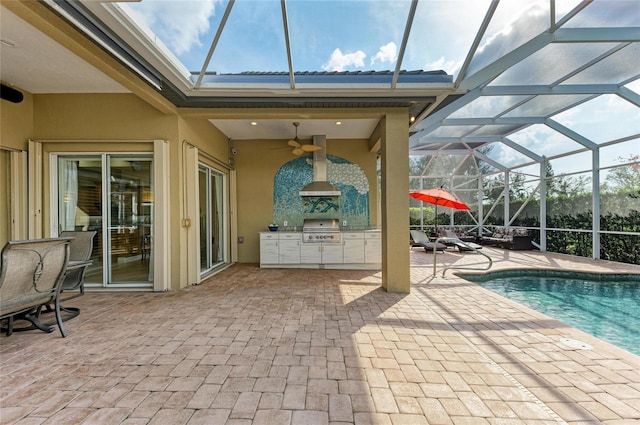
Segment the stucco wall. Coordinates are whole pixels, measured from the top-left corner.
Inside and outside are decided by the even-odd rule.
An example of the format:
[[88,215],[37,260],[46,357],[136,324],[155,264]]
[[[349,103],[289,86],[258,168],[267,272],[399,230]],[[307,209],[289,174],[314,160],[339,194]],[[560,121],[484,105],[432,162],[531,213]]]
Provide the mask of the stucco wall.
[[[152,152],[153,146],[150,141],[160,139],[169,141],[170,209],[170,249],[172,261],[171,266],[171,289],[177,289],[186,285],[185,260],[181,247],[185,238],[185,232],[181,222],[181,211],[183,196],[182,171],[182,144],[185,139],[210,154],[224,151],[226,156],[226,141],[214,127],[204,119],[190,119],[182,121],[177,115],[167,115],[160,112],[135,96],[127,94],[76,94],[72,95],[35,95],[34,106],[34,139],[47,141],[64,140],[69,142],[46,142],[44,146],[45,153],[78,151],[91,152],[123,151]],[[46,194],[43,200],[44,211],[45,231],[48,235],[49,200]],[[45,159],[44,175],[47,188],[49,171],[48,164]]]
[[[7,134],[13,140],[20,140],[16,147],[27,149],[27,139],[47,141],[44,146],[45,153],[81,151],[88,152],[123,151],[152,152],[151,140],[158,139],[168,140],[170,147],[170,215],[171,287],[176,290],[186,284],[186,259],[182,249],[186,238],[186,230],[182,227],[183,177],[183,142],[188,142],[207,154],[224,163],[228,162],[228,139],[208,121],[210,114],[192,115],[185,111],[185,116],[162,113],[134,95],[128,94],[54,94],[28,97],[33,108],[25,108],[28,104],[22,105],[23,113],[19,115],[17,107],[11,111],[3,109],[3,140]],[[236,214],[238,235],[245,241],[238,245],[238,262],[259,263],[259,234],[273,218],[273,185],[275,173],[284,164],[294,158],[285,140],[233,141],[238,154],[233,157],[236,173],[237,205]],[[326,153],[340,157],[360,166],[369,180],[370,225],[379,225],[376,165],[376,154],[368,151],[368,140],[328,140]],[[49,195],[45,192],[43,217],[45,235],[49,234]],[[44,187],[48,187],[49,169],[48,159],[45,155]],[[127,141],[116,145],[113,141]],[[231,244],[236,242],[233,232]],[[6,129],[5,122],[12,123]]]
[[201,151],[211,156],[224,163],[228,163],[228,144],[227,137],[209,122],[206,117],[180,117],[179,122],[179,133],[182,140],[186,141],[196,147]]
[[52,94],[34,96],[34,138],[49,140],[71,139],[86,140],[116,140],[120,139],[131,140],[143,140],[162,139],[172,141],[178,140],[177,116],[163,114],[134,95],[130,94]]

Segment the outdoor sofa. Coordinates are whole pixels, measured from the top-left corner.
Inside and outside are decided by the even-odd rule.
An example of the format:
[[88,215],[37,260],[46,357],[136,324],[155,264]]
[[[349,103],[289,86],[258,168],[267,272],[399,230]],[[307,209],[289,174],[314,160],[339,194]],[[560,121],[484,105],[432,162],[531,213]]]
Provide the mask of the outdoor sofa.
[[497,227],[491,235],[481,237],[481,243],[485,245],[494,245],[501,248],[516,250],[528,250],[532,249],[532,239],[527,229],[521,228],[513,228]]

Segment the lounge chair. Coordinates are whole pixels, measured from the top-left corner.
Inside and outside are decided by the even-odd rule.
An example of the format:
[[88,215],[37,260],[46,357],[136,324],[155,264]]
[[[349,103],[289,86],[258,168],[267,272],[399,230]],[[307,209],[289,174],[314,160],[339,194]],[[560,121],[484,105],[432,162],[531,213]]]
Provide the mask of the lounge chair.
[[418,246],[419,247],[423,247],[426,252],[432,252],[435,247],[437,251],[443,251],[448,247],[444,244],[431,242],[428,237],[423,231],[417,230],[410,230],[410,240],[411,248]]
[[445,229],[441,229],[440,231],[441,237],[448,238],[442,242],[446,245],[457,247],[459,251],[470,251],[482,249],[482,246],[473,242],[467,241],[462,241],[454,231]]

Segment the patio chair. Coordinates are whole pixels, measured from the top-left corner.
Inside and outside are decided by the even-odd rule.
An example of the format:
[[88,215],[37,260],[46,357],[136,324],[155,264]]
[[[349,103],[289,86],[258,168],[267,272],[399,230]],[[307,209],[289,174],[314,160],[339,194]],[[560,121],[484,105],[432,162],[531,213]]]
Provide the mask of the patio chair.
[[424,248],[425,252],[432,252],[435,246],[437,251],[443,251],[448,247],[444,244],[431,242],[428,237],[423,231],[417,230],[410,230],[410,244],[411,248],[418,246]]
[[[58,298],[68,262],[70,240],[66,238],[47,239],[16,241],[9,241],[2,250],[0,268],[0,320],[6,320],[6,327],[1,329],[9,336],[15,331],[38,329],[51,333],[54,329],[40,321],[40,312],[44,305],[53,304],[55,308],[56,321],[63,337],[67,336],[63,326]],[[31,323],[29,327],[14,328],[15,320],[25,320]]]
[[[66,238],[71,238],[70,247],[69,262],[64,280],[62,284],[59,299],[60,303],[76,298],[84,294],[84,290],[85,274],[87,269],[92,263],[90,260],[93,249],[93,241],[97,231],[62,231],[59,236]],[[79,315],[80,311],[77,307],[65,307],[61,305],[60,309],[69,314],[62,320],[68,320]],[[54,311],[49,304],[48,311]],[[69,291],[78,291],[70,294]]]

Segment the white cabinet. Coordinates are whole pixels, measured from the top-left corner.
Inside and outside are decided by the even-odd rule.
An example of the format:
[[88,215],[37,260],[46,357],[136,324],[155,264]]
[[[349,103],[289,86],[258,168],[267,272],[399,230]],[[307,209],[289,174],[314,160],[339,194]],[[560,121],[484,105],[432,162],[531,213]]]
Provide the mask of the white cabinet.
[[365,262],[365,244],[364,233],[359,232],[342,233],[344,251],[343,256],[343,260],[345,264],[361,264]]
[[273,233],[260,233],[260,264],[279,264],[278,236],[275,232]]
[[364,240],[365,244],[364,249],[364,263],[370,264],[373,263],[382,263],[382,255],[381,253],[382,249],[381,232],[364,232]]
[[260,232],[260,267],[307,268],[362,269],[379,269],[381,262],[381,233],[377,231],[355,231],[341,233],[341,243],[321,242],[303,242],[301,232]]
[[322,243],[302,243],[300,249],[300,264],[318,264],[322,263]]
[[300,253],[300,264],[343,264],[343,245],[340,243],[302,243]]
[[322,264],[343,264],[343,245],[340,243],[322,243]]
[[301,236],[299,233],[278,233],[278,264],[299,264],[301,256],[300,244]]

